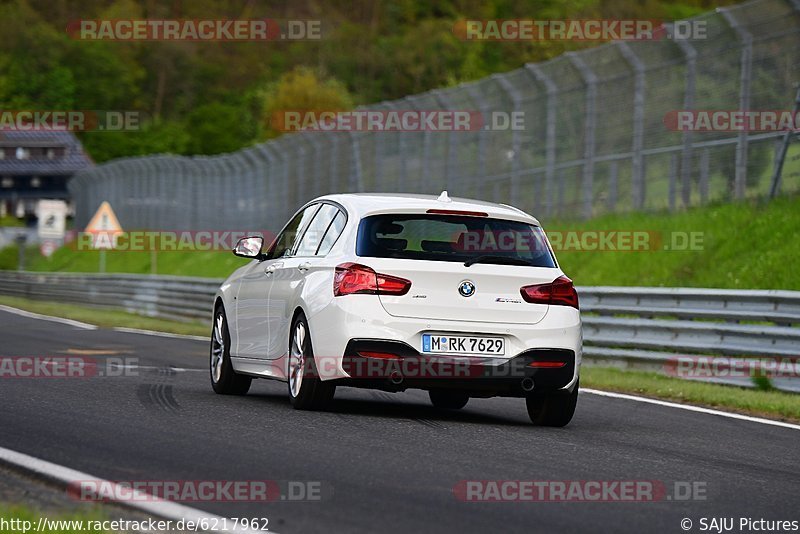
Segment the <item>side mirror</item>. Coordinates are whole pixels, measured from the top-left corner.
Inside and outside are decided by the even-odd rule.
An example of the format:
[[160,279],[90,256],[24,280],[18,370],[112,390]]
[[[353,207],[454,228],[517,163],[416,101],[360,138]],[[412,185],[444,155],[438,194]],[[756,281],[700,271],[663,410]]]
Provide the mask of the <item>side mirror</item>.
[[233,254],[240,257],[251,258],[259,258],[262,256],[261,251],[263,244],[263,237],[257,236],[252,236],[250,237],[245,237],[240,239],[233,250]]

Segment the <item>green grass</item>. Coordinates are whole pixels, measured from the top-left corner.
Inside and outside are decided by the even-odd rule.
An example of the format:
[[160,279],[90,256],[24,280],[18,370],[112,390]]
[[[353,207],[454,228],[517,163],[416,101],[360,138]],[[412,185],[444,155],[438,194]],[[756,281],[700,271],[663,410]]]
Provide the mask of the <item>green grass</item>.
[[[156,254],[146,251],[106,251],[106,272],[110,273],[165,274],[181,276],[194,276],[224,278],[237,268],[245,264],[248,260],[234,256],[230,251],[182,251],[161,251]],[[49,258],[42,257],[37,247],[29,247],[26,251],[26,270],[54,272],[99,272],[101,252],[96,250],[76,250],[68,245],[59,249]],[[13,246],[0,250],[0,269],[13,270],[17,268],[17,248]],[[155,257],[155,265],[151,264]]]
[[[636,231],[654,232],[663,236],[668,246],[671,232],[700,232],[703,241],[701,250],[664,250],[660,243],[657,250],[633,251],[586,251],[556,250],[562,269],[579,285],[672,286],[729,288],[800,289],[800,269],[796,263],[800,244],[800,196],[781,196],[772,202],[754,201],[706,206],[678,212],[638,213],[608,215],[581,222],[542,221],[548,232],[577,230]],[[247,261],[226,251],[160,251],[156,256],[149,252],[109,251],[106,255],[106,272],[151,273],[222,278]],[[98,272],[100,251],[80,251],[63,246],[50,259],[42,257],[36,248],[28,249],[26,265],[27,270],[49,271]],[[17,251],[14,246],[0,251],[0,269],[17,269]]]
[[109,328],[118,326],[188,335],[210,336],[210,323],[206,324],[199,321],[189,321],[185,322],[144,316],[123,311],[68,304],[31,300],[16,297],[0,296],[0,304],[9,306],[41,314],[61,317]]
[[0,217],[0,227],[24,227],[26,224],[24,219],[20,219],[16,217],[9,215],[5,215],[7,216]]
[[746,414],[796,422],[800,421],[800,395],[771,390],[767,391],[689,381],[652,373],[591,366],[583,368],[581,372],[581,386],[591,388],[646,396],[688,404],[698,405]]
[[608,215],[580,223],[543,222],[548,232],[556,230],[631,230],[655,232],[668,236],[672,232],[701,232],[703,237],[702,250],[663,250],[633,251],[555,251],[562,268],[578,285],[602,285],[735,288],[740,289],[800,289],[800,269],[797,262],[800,245],[800,196],[780,197],[770,203],[754,201],[710,206],[672,213],[635,213],[624,215]]
[[[86,521],[103,521],[109,519],[97,511],[78,512],[66,514],[62,513],[53,514],[37,510],[27,506],[0,504],[0,518],[6,521],[19,520],[20,522],[8,524],[10,529],[4,529],[0,532],[23,532],[23,528],[27,528],[29,532],[34,532],[38,525],[39,519],[43,517],[50,521],[49,526],[44,532],[48,534],[74,534],[91,532],[98,533],[110,532],[112,531],[94,529],[95,524]],[[52,523],[56,521],[78,521],[83,523],[78,524]]]

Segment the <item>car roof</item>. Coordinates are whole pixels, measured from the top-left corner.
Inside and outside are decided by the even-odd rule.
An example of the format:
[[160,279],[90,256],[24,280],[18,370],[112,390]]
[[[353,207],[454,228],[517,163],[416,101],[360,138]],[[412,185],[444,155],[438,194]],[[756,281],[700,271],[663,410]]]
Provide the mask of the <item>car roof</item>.
[[328,200],[339,203],[346,208],[349,214],[362,218],[366,216],[382,213],[424,213],[430,209],[440,209],[460,211],[478,211],[487,213],[490,217],[527,222],[540,225],[537,219],[521,210],[508,205],[457,197],[449,197],[446,191],[439,196],[433,195],[398,193],[354,193],[325,195],[314,200]]

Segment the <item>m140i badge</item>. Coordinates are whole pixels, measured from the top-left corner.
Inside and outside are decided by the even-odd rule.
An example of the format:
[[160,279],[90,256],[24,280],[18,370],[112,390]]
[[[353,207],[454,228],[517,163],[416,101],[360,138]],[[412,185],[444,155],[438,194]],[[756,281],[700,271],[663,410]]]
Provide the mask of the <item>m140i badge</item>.
[[474,283],[468,280],[460,282],[458,289],[459,293],[464,297],[468,297],[472,296],[475,292],[475,287]]

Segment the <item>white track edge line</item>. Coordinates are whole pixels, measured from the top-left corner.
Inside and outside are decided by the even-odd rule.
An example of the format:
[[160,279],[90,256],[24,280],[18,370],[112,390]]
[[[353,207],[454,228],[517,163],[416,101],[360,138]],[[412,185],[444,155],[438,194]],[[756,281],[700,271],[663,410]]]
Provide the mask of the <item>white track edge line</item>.
[[[2,447],[0,447],[0,463],[4,463],[19,467],[46,479],[67,485],[82,480],[90,480],[106,484],[111,484],[116,489],[118,485],[110,481],[103,480],[88,474]],[[197,522],[203,519],[210,520],[217,520],[221,525],[224,518],[207,512],[172,502],[163,500],[139,501],[110,501],[125,507],[131,508],[163,518],[178,521],[183,519]],[[256,534],[256,531],[240,528],[230,528],[226,530],[198,530],[206,532],[235,532],[241,534]],[[135,495],[145,497],[146,494],[134,490]]]
[[632,395],[591,389],[581,388],[580,392],[590,393],[595,395],[646,403],[696,412],[753,422],[797,430],[800,430],[800,425],[785,422],[718,410],[707,408],[689,404],[683,404]]
[[5,305],[0,305],[0,311],[4,311],[10,313],[29,318],[37,319],[60,323],[87,330],[97,330],[99,326],[65,318],[41,314]]
[[199,336],[193,335],[179,334],[157,331],[142,329],[123,327],[113,327],[112,330],[127,333],[133,333],[147,335],[180,339],[186,339],[200,341],[209,341],[210,337]]
[[[0,311],[4,311],[21,316],[29,318],[49,321],[68,325],[87,330],[96,330],[100,328],[96,325],[82,322],[75,320],[54,316],[36,313],[6,305],[0,305]],[[209,337],[171,333],[142,329],[123,327],[113,327],[112,330],[121,332],[174,338],[181,339],[187,339],[201,341],[208,341]]]

